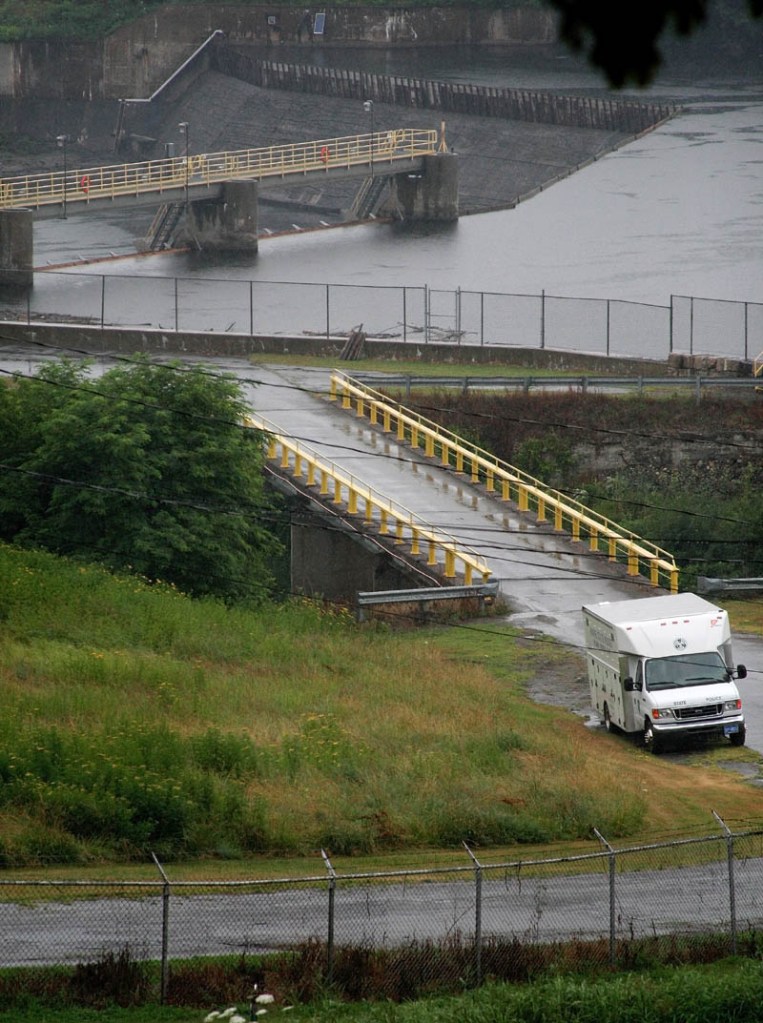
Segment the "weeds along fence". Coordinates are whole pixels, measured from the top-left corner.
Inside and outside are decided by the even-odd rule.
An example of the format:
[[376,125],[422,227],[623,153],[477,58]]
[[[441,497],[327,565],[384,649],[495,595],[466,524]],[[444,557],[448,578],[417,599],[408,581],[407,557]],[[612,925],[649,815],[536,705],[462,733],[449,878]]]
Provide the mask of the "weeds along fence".
[[733,832],[717,817],[720,830],[712,835],[617,849],[598,833],[590,851],[565,856],[486,863],[465,843],[463,863],[446,867],[363,873],[338,873],[325,851],[320,869],[312,876],[251,881],[173,881],[158,862],[156,881],[0,880],[0,967],[83,964],[129,949],[132,958],[156,964],[163,997],[182,961],[193,957],[256,956],[262,970],[290,969],[310,946],[324,984],[337,984],[350,949],[377,957],[414,956],[434,987],[481,983],[486,978],[524,979],[528,972],[566,965],[628,966],[646,955],[661,961],[713,958],[746,950],[763,923],[763,829]]
[[367,337],[414,345],[446,342],[458,346],[520,347],[662,360],[674,353],[750,361],[763,351],[763,304],[672,296],[668,307],[619,300],[559,297],[547,294],[528,295],[410,286],[384,286],[249,280],[225,278],[92,274],[72,271],[40,271],[26,297],[8,301],[0,310],[0,316],[11,320],[76,322],[102,328],[133,328],[171,332],[199,332],[243,336],[288,336],[330,340],[345,337],[360,324]]

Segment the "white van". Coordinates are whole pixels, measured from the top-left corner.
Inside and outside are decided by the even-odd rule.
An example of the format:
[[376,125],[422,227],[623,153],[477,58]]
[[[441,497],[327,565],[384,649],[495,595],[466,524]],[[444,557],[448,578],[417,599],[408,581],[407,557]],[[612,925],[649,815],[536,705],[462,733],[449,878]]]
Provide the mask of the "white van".
[[696,595],[687,593],[582,606],[591,704],[598,711],[606,729],[642,735],[644,746],[657,754],[669,739],[699,733],[727,737],[733,746],[744,745],[746,732],[741,700],[734,680],[747,677],[744,665],[734,667],[728,613]]

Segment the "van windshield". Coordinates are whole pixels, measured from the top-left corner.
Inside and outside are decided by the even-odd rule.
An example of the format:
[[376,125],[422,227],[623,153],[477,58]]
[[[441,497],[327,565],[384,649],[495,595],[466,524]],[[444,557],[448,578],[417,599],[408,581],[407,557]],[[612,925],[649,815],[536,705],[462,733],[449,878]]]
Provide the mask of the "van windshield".
[[719,653],[714,652],[695,654],[684,654],[671,657],[648,659],[645,666],[646,689],[651,691],[656,690],[729,681],[729,673]]

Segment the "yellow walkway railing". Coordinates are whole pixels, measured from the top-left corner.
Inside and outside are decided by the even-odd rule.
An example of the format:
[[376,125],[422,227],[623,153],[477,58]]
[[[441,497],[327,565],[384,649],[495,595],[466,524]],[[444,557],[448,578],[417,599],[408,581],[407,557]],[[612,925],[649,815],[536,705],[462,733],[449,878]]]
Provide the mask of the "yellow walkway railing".
[[247,425],[265,432],[268,460],[297,480],[301,481],[327,503],[342,507],[349,516],[362,516],[366,525],[399,544],[407,544],[411,555],[426,557],[427,566],[441,569],[447,580],[455,579],[460,572],[466,585],[471,585],[477,578],[486,583],[492,572],[478,555],[453,537],[434,530],[402,506],[393,503],[335,465],[325,461],[305,445],[280,435],[267,420],[252,413],[246,420]]
[[173,189],[214,185],[233,178],[263,179],[304,174],[308,172],[367,166],[380,173],[382,168],[437,152],[438,131],[425,129],[400,129],[359,135],[237,151],[177,157],[126,164],[79,168],[34,175],[0,178],[0,208],[35,208],[55,204],[86,204],[94,200],[157,194]]
[[610,561],[626,561],[628,575],[640,575],[643,567],[652,585],[661,586],[677,593],[679,570],[672,555],[567,496],[547,487],[540,481],[490,454],[435,423],[420,416],[384,395],[341,372],[335,371],[331,375],[330,397],[346,409],[354,409],[359,417],[367,416],[373,425],[380,425],[385,432],[395,433],[398,441],[408,443],[430,458],[439,458],[441,464],[469,476],[471,483],[484,485],[487,492],[496,495],[505,501],[514,500],[521,512],[534,512],[538,522],[552,521],[556,531],[568,531],[572,540],[581,542],[587,539],[589,550],[596,554],[604,548]]
[[[756,378],[763,377],[763,351],[753,360],[753,376]],[[763,390],[763,388],[757,387],[756,390]]]

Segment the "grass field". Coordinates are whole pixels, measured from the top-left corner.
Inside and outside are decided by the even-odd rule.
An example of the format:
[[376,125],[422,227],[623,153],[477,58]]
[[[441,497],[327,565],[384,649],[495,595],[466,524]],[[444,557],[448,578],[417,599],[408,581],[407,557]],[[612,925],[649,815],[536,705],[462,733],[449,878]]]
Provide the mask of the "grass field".
[[700,766],[669,765],[622,741],[590,731],[578,716],[528,700],[523,687],[534,672],[576,675],[583,671],[579,654],[551,642],[531,641],[496,620],[407,631],[357,625],[347,613],[300,601],[255,612],[231,609],[55,557],[3,547],[0,551],[3,631],[0,637],[0,694],[2,701],[0,856],[5,869],[86,868],[88,876],[110,864],[132,862],[149,871],[150,849],[169,862],[196,864],[209,877],[309,862],[324,848],[341,862],[405,863],[460,855],[463,840],[498,851],[590,841],[592,822],[613,840],[711,826],[711,809],[737,822],[763,817],[763,792],[713,765],[715,759],[755,758],[748,750],[708,749]]

